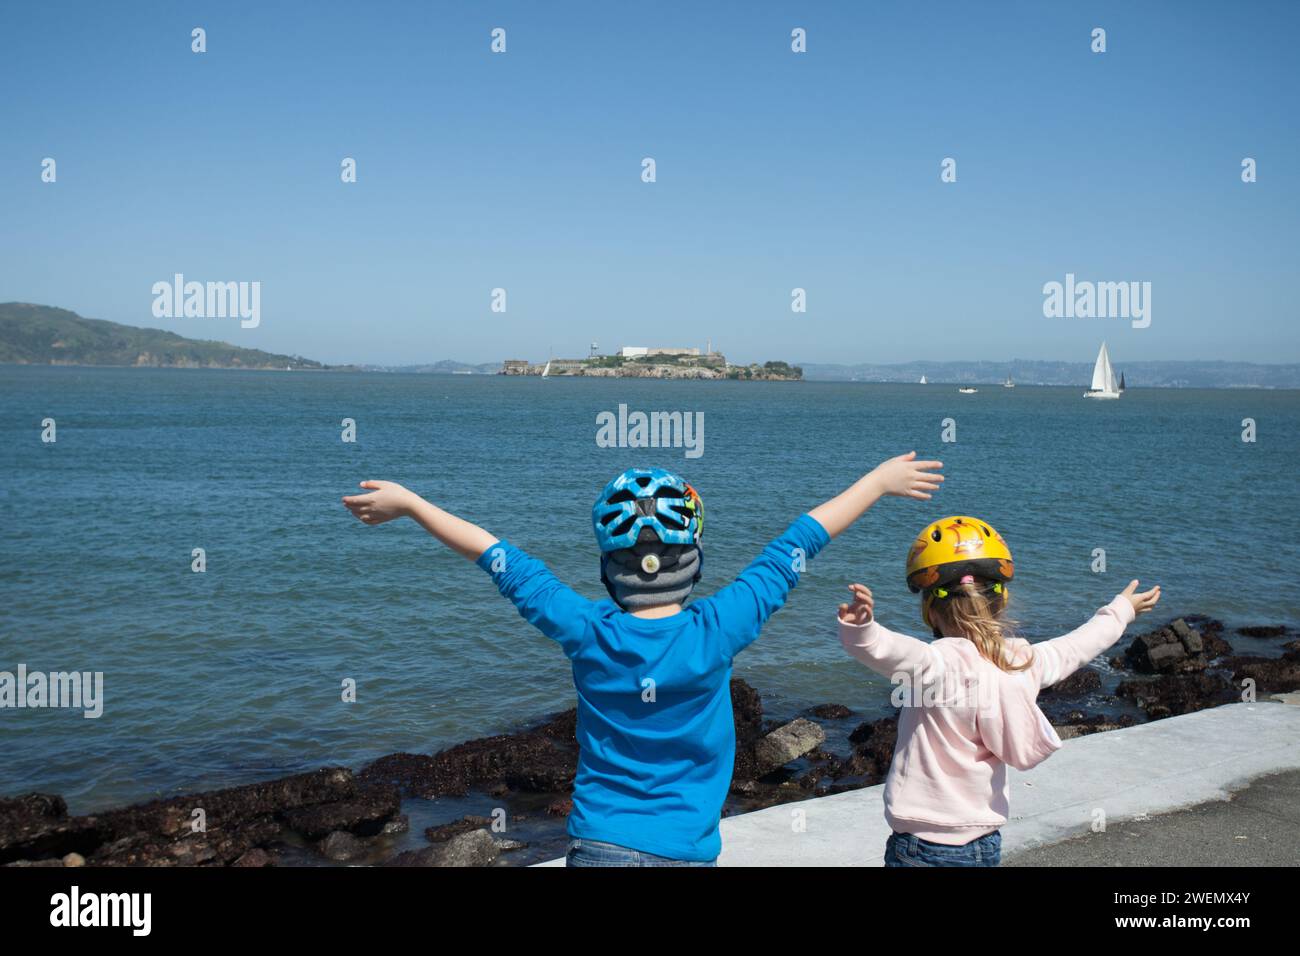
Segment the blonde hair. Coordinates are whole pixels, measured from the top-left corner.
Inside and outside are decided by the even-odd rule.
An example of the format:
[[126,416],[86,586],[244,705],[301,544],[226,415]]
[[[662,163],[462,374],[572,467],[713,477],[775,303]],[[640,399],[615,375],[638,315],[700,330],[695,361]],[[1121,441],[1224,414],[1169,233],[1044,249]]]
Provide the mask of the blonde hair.
[[1006,643],[1013,635],[1018,625],[1005,614],[1009,601],[1009,590],[1003,585],[1001,594],[986,594],[983,586],[975,583],[950,585],[947,598],[939,599],[928,593],[923,601],[928,603],[928,617],[936,637],[961,636],[971,641],[984,658],[1005,671],[1016,672],[1028,669],[1033,663],[1032,651],[1027,660],[1019,664],[1012,662],[1013,653]]

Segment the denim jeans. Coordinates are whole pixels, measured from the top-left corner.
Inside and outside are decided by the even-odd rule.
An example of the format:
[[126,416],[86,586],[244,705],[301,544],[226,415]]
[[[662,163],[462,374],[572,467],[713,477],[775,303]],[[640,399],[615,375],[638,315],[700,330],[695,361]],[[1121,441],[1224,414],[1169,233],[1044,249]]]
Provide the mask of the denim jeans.
[[887,841],[884,858],[885,867],[996,867],[1000,864],[1001,841],[1000,831],[995,831],[963,845],[956,846],[936,843],[908,834],[892,833]]
[[565,866],[572,867],[716,867],[716,859],[705,861],[693,861],[673,859],[609,843],[584,839],[570,839]]

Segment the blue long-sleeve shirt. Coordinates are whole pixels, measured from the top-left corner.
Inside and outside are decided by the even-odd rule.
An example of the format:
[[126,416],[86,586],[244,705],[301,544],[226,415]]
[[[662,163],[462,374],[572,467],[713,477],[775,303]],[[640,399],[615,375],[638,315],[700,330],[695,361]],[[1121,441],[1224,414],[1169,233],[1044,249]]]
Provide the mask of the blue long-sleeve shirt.
[[733,770],[735,737],[729,685],[733,657],[757,638],[764,623],[785,601],[805,564],[831,540],[822,525],[805,514],[769,545],[729,586],[667,618],[645,619],[625,612],[611,600],[589,601],[558,580],[543,563],[503,540],[491,546],[477,561],[526,620],[558,643],[571,661],[578,702],[576,734],[580,753],[567,832],[573,837],[608,842],[675,859],[699,861],[715,859],[722,848],[717,824]]

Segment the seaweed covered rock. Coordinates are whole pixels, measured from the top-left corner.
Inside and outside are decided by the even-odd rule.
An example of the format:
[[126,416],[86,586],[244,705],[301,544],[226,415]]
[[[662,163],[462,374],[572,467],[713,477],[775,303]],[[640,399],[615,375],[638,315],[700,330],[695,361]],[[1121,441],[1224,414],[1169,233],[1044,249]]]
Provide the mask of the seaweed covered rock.
[[405,867],[471,867],[491,865],[501,853],[502,849],[487,829],[478,829],[457,835],[442,843],[402,853],[387,861],[386,866]]
[[1116,690],[1118,696],[1131,700],[1153,720],[1188,713],[1234,701],[1238,698],[1233,687],[1226,679],[1216,673],[1175,675],[1167,674],[1148,679],[1136,679],[1122,682]]
[[1201,632],[1187,623],[1186,619],[1180,618],[1166,626],[1135,638],[1125,652],[1124,659],[1126,665],[1138,673],[1151,674],[1184,674],[1204,671],[1219,645],[1212,644],[1208,653],[1206,643]]
[[0,801],[0,864],[62,856],[75,852],[85,855],[102,843],[108,835],[107,829],[94,817],[69,818],[65,802],[61,796],[34,793]]
[[1232,670],[1234,683],[1240,689],[1244,680],[1254,680],[1256,693],[1276,693],[1300,690],[1300,659],[1289,655],[1281,658],[1268,658],[1249,656],[1230,657],[1223,661],[1223,666]]

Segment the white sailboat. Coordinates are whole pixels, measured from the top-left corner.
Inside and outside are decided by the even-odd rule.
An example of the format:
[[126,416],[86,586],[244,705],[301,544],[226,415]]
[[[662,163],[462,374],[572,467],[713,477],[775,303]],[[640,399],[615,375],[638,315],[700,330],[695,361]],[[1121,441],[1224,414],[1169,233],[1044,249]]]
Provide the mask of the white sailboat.
[[1015,384],[1010,376],[1008,376],[1004,383],[1002,387],[1010,389],[1015,387]]
[[551,360],[549,359],[541,374],[542,378],[548,377],[550,373],[551,364]]
[[919,384],[923,385],[928,384],[926,376],[923,374],[920,379]]
[[1121,395],[1110,362],[1106,345],[1103,341],[1094,368],[1090,390],[1084,393],[1084,398],[1111,399],[1118,399]]

